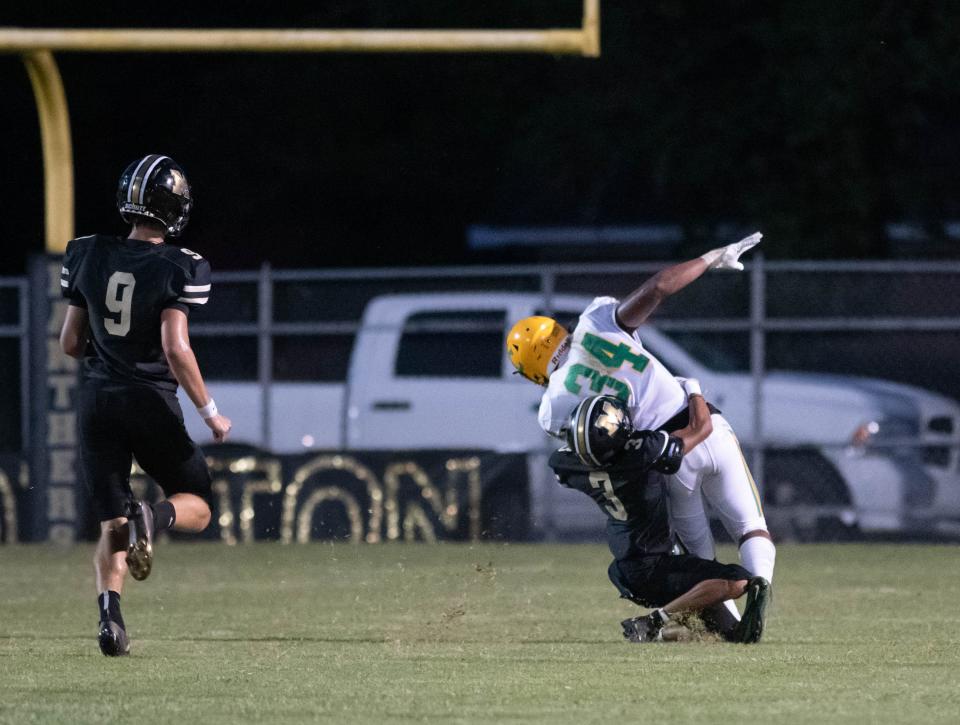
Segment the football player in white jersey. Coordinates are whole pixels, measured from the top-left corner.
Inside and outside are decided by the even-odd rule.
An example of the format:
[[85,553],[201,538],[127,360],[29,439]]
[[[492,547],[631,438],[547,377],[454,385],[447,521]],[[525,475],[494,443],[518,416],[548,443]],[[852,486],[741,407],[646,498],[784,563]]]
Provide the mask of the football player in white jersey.
[[[738,258],[761,241],[762,234],[756,233],[739,242],[709,251],[700,257],[662,270],[622,300],[599,296],[585,309],[571,335],[552,318],[538,316],[523,319],[512,328],[507,339],[507,351],[519,374],[546,388],[539,410],[539,422],[546,432],[559,437],[578,401],[592,395],[611,394],[627,402],[636,429],[675,431],[686,426],[687,397],[702,394],[696,381],[678,379],[643,346],[638,329],[664,300],[682,289],[710,270],[744,270]],[[688,552],[705,559],[715,559],[715,544],[702,503],[705,495],[738,546],[743,567],[771,582],[776,550],[768,532],[760,498],[732,428],[716,409],[712,409],[713,433],[685,456],[680,470],[668,479],[671,524]]]

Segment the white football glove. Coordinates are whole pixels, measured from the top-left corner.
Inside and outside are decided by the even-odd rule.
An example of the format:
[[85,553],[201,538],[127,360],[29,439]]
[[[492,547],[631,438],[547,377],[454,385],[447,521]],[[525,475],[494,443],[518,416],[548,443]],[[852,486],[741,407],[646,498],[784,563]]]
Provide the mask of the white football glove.
[[742,271],[744,266],[739,260],[740,256],[761,242],[762,235],[759,231],[737,242],[705,253],[701,257],[707,265],[707,270],[731,270]]

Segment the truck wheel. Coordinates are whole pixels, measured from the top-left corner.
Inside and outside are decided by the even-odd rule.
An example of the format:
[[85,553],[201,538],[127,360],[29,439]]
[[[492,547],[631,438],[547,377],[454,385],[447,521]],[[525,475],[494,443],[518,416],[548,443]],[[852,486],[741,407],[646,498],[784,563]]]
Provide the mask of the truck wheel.
[[770,527],[776,537],[785,540],[791,539],[804,542],[823,541],[847,541],[859,538],[858,527],[850,515],[852,504],[846,484],[834,467],[817,450],[769,451],[766,456],[763,489]]

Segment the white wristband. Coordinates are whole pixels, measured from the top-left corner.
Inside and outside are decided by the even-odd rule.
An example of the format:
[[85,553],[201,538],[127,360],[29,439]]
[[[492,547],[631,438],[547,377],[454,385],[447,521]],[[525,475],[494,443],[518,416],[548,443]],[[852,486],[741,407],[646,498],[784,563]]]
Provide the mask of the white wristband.
[[695,395],[699,395],[702,396],[702,391],[698,380],[694,379],[686,379],[684,382],[683,387],[688,397]]
[[218,415],[218,410],[214,400],[212,399],[205,405],[196,409],[198,413],[204,420],[214,417]]
[[725,247],[720,248],[709,251],[699,257],[706,263],[708,269],[712,269],[725,251]]

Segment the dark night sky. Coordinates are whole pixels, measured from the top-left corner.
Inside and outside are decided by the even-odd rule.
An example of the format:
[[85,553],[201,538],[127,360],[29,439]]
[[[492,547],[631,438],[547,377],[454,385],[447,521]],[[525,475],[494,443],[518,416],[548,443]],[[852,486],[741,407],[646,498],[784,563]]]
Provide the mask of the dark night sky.
[[[186,169],[195,191],[196,212],[182,241],[209,256],[216,269],[250,267],[267,260],[280,267],[355,266],[481,262],[465,248],[468,224],[603,224],[680,221],[695,241],[723,222],[764,227],[774,257],[884,257],[883,223],[904,218],[930,224],[959,216],[960,144],[960,53],[953,33],[960,12],[935,3],[860,2],[702,3],[684,2],[612,3],[603,8],[603,58],[525,56],[189,55],[58,54],[71,111],[75,157],[77,234],[124,230],[112,201],[117,177],[128,161],[150,152],[170,154]],[[0,11],[1,25],[169,27],[568,27],[580,24],[578,0],[467,3],[346,1],[315,2],[173,5],[160,13],[147,3],[43,3]],[[0,231],[6,241],[0,274],[21,273],[28,253],[42,249],[42,165],[36,112],[27,75],[16,56],[0,56],[4,132],[0,137]]]

